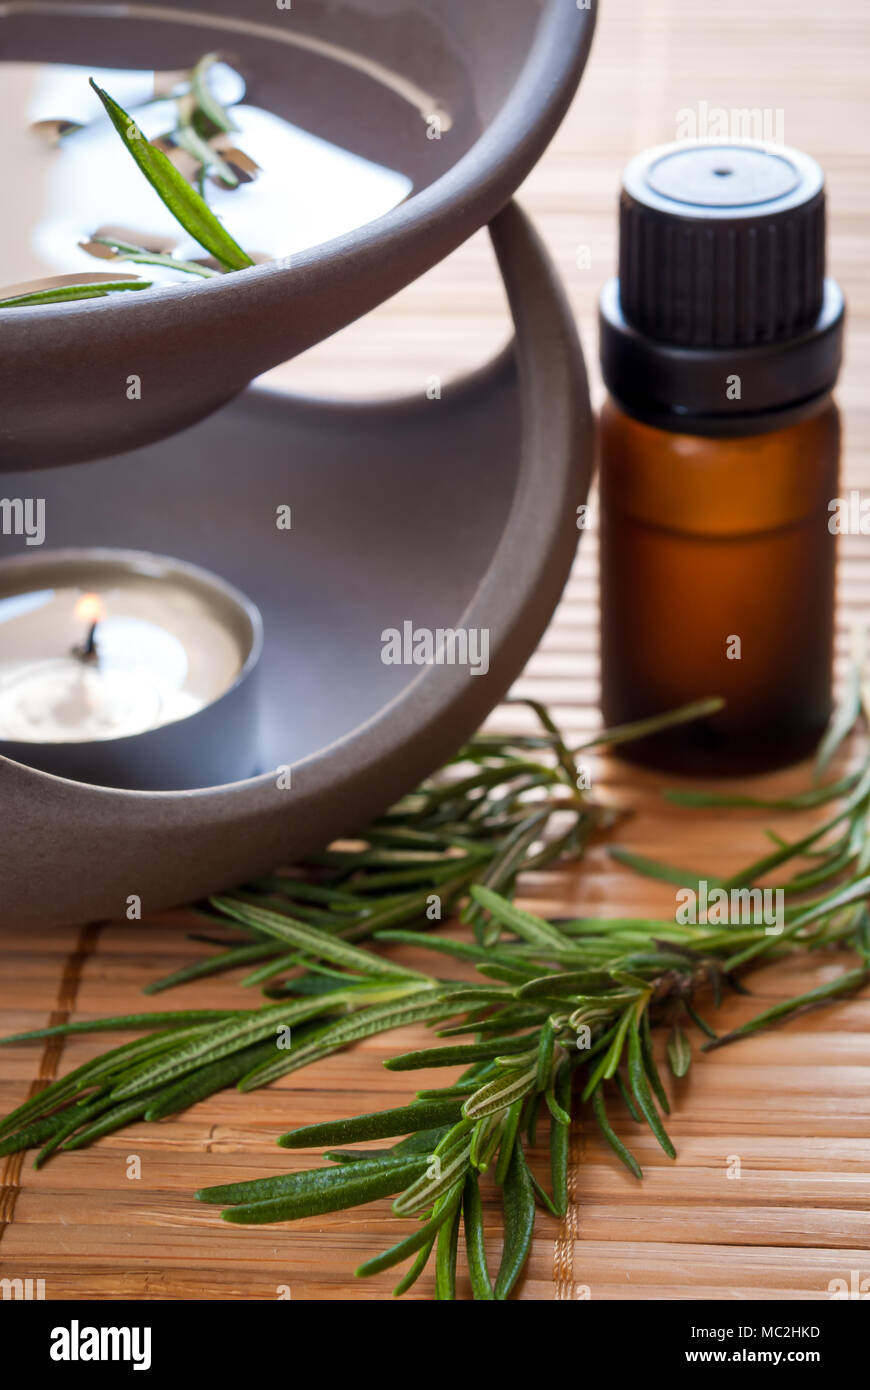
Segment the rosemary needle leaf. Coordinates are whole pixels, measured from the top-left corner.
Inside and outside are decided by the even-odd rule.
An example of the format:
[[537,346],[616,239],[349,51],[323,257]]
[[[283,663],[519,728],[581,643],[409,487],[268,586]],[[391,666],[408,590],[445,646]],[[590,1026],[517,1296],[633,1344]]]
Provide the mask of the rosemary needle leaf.
[[324,1151],[322,1157],[329,1162],[341,1165],[361,1163],[366,1164],[388,1161],[395,1156],[392,1148],[378,1150],[345,1150],[333,1149]]
[[498,1302],[507,1299],[521,1273],[530,1249],[535,1219],[535,1197],[533,1185],[521,1143],[515,1143],[503,1189],[504,1217],[504,1243],[502,1257],[494,1288],[494,1297]]
[[413,1102],[406,1106],[360,1115],[347,1119],[305,1126],[284,1134],[277,1140],[281,1147],[293,1149],[351,1144],[401,1135],[455,1123],[461,1118],[461,1102],[455,1098],[444,1101]]
[[334,1149],[324,1152],[323,1157],[332,1162],[366,1162],[420,1155],[432,1155],[446,1135],[450,1126],[443,1126],[437,1128],[420,1130],[388,1148],[359,1150],[354,1149],[340,1150]]
[[[493,890],[510,887],[523,863],[530,848],[540,836],[551,814],[550,809],[535,812],[521,821],[505,839],[500,850],[491,863],[480,885]],[[474,920],[479,916],[473,903],[465,914],[468,920]]]
[[58,303],[104,297],[112,293],[133,290],[144,290],[152,287],[152,282],[141,280],[115,281],[65,286],[29,293],[0,300],[0,309],[6,309],[53,303]]
[[538,1117],[543,1098],[542,1093],[535,1092],[526,1098],[526,1111],[524,1116],[526,1123],[526,1135],[529,1146],[533,1148],[536,1143]]
[[452,1126],[448,1124],[443,1126],[413,1132],[392,1147],[392,1152],[397,1156],[425,1153],[431,1155],[438,1147],[446,1137]]
[[375,932],[375,940],[391,943],[410,945],[438,952],[459,960],[468,960],[474,962],[489,963],[494,959],[498,959],[497,954],[484,948],[469,943],[425,936],[420,933],[397,930],[385,930]]
[[200,58],[191,71],[190,78],[191,89],[198,108],[213,126],[227,133],[237,132],[239,128],[229,113],[214,95],[208,80],[208,72],[212,66],[221,60],[217,53],[209,53]]
[[535,1178],[534,1174],[530,1173],[531,1180],[537,1202],[551,1215],[558,1219],[560,1215],[553,1201],[540,1182]]
[[89,1108],[86,1104],[75,1103],[66,1110],[36,1119],[0,1141],[0,1157],[42,1145],[65,1127],[68,1121],[74,1114],[78,1116],[76,1125],[88,1117]]
[[471,1142],[463,1131],[461,1125],[457,1125],[446,1137],[444,1143],[449,1143],[452,1132],[459,1136],[460,1147],[446,1152],[443,1143],[438,1154],[434,1155],[425,1173],[403,1191],[393,1202],[393,1212],[399,1216],[410,1216],[428,1210],[435,1201],[460,1188],[469,1169]]
[[456,1273],[461,1207],[458,1203],[438,1232],[436,1251],[436,1301],[454,1301],[456,1297]]
[[[230,1205],[221,1214],[223,1220],[239,1224],[266,1224],[277,1221],[289,1221],[362,1205],[391,1196],[405,1187],[409,1180],[425,1169],[428,1161],[425,1157],[398,1160],[393,1164],[331,1166],[290,1175],[291,1179],[282,1195]],[[205,1189],[204,1194],[197,1194],[202,1200],[212,1202],[224,1200],[213,1195],[221,1189]]]
[[620,1071],[618,1069],[614,1076],[622,1099],[632,1119],[639,1124],[644,1121],[627,1086]]
[[550,998],[560,995],[591,994],[595,991],[605,989],[612,984],[612,975],[607,971],[567,971],[556,975],[552,973],[528,981],[517,988],[516,997],[520,999],[530,999],[541,996]]
[[574,754],[598,746],[613,747],[638,740],[664,730],[693,721],[717,712],[725,707],[725,700],[720,697],[708,697],[663,714],[603,731],[574,750]]
[[[434,1239],[429,1239],[419,1251],[413,1263],[405,1275],[393,1291],[393,1297],[398,1298],[408,1291],[417,1281],[425,1269],[430,1257],[434,1243]],[[361,1273],[358,1269],[357,1274]]]
[[676,1158],[675,1149],[660,1119],[650,1092],[645,1068],[639,1028],[635,1017],[629,1033],[628,1055],[629,1075],[630,1083],[639,1107],[664,1152],[671,1158]]
[[99,1057],[76,1068],[61,1079],[50,1084],[16,1108],[0,1124],[0,1135],[6,1135],[21,1128],[22,1123],[28,1123],[70,1101],[84,1090],[103,1085],[107,1077],[114,1075],[128,1063],[141,1060],[144,1056],[153,1056],[175,1045],[179,1037],[187,1037],[193,1034],[193,1029],[164,1033],[118,1046]]
[[[683,1003],[688,1015],[700,1030],[709,1038],[715,1040],[718,1036],[709,1023],[700,1016],[688,1000],[684,1000]],[[749,993],[744,990],[743,993]]]
[[469,1008],[503,1004],[505,995],[503,989],[482,983],[455,987],[450,998],[455,1005],[454,1012],[464,1012]]
[[519,1099],[509,1107],[502,1123],[502,1135],[499,1148],[499,1154],[494,1177],[497,1185],[502,1185],[506,1178],[518,1132],[524,1104],[524,1099]]
[[683,887],[696,884],[704,878],[710,887],[720,886],[722,881],[712,876],[701,874],[682,868],[667,865],[619,846],[609,846],[608,851],[611,858],[640,874]]
[[61,1123],[36,1156],[33,1163],[35,1169],[41,1168],[48,1159],[80,1125],[106,1109],[109,1103],[102,1098],[92,1104],[82,1106],[75,1105],[64,1111],[60,1117]]
[[277,1030],[299,1023],[328,1011],[329,1005],[323,1001],[329,996],[313,1000],[304,1000],[241,1014],[198,1033],[165,1055],[147,1061],[122,1078],[111,1093],[113,1099],[123,1100],[168,1081],[172,1081],[206,1063],[218,1060],[247,1045],[275,1035]]
[[154,252],[130,243],[107,237],[95,235],[82,244],[82,248],[94,255],[105,255],[90,249],[96,246],[102,246],[114,252],[117,259],[131,263],[158,266],[171,269],[202,278],[216,278],[221,273],[203,264],[180,259],[168,253]]
[[114,1107],[66,1139],[61,1146],[65,1150],[73,1150],[83,1147],[99,1137],[112,1132],[135,1120],[143,1118],[150,1103],[150,1097],[137,1097],[127,1102]]
[[527,982],[536,972],[535,968],[506,966],[498,964],[491,964],[486,966],[480,965],[476,967],[479,973],[490,979],[513,986],[521,985]]
[[642,1054],[645,1071],[661,1107],[665,1114],[670,1114],[670,1106],[654,1057],[649,1017],[649,1013],[646,1009],[641,1017],[640,1028],[640,1037]]
[[555,1037],[556,1031],[551,1020],[549,1018],[541,1030],[539,1039],[536,1062],[536,1075],[535,1086],[538,1091],[545,1091],[549,1087],[555,1048]]
[[[549,738],[550,743],[556,753],[560,767],[572,789],[577,785],[578,770],[574,757],[568,749],[561,732],[547,708],[541,702],[531,699],[518,701],[525,704],[533,711]],[[506,703],[513,703],[510,699]]]
[[154,1122],[185,1110],[218,1091],[232,1085],[253,1066],[267,1060],[274,1052],[274,1042],[270,1039],[265,1043],[257,1044],[230,1055],[200,1069],[191,1076],[184,1076],[175,1085],[171,1085],[150,1101],[144,1115],[146,1121]]
[[668,1039],[667,1050],[668,1061],[673,1075],[678,1078],[684,1077],[689,1071],[692,1059],[691,1048],[687,1038],[679,1024],[675,1024]]
[[642,1169],[635,1158],[614,1132],[608,1121],[601,1085],[592,1094],[592,1102],[594,1115],[604,1138],[619,1158],[633,1175],[640,1180],[643,1176]]
[[202,167],[202,174],[209,173],[227,188],[236,188],[239,183],[238,176],[206,139],[201,136],[194,126],[181,124],[173,133],[172,138],[174,143],[193,157]]
[[756,1016],[730,1033],[717,1037],[702,1046],[705,1052],[714,1050],[752,1034],[799,1011],[858,990],[870,981],[870,968],[852,970],[835,980],[822,985],[804,994],[782,1002]]
[[751,864],[729,879],[717,882],[714,886],[723,886],[728,889],[755,882],[790,859],[802,855],[839,824],[848,818],[870,793],[870,765],[863,770],[857,783],[832,817],[797,840]]
[[0,1047],[23,1042],[76,1034],[106,1031],[131,1031],[141,1029],[178,1028],[197,1024],[222,1022],[239,1014],[240,1010],[187,1010],[152,1013],[133,1014],[62,1024],[11,1035],[0,1039]]
[[870,875],[859,878],[851,883],[840,886],[831,893],[816,901],[790,923],[788,930],[790,935],[819,918],[857,901],[862,901],[870,896]]
[[463,1198],[463,1216],[468,1269],[474,1299],[481,1301],[494,1301],[494,1294],[486,1257],[482,1205],[477,1174],[472,1171],[467,1175]]
[[272,942],[241,945],[216,954],[175,971],[145,986],[143,992],[150,995],[161,992],[196,979],[205,978],[215,974],[264,959],[275,954],[275,947]]
[[370,1277],[396,1265],[423,1248],[430,1251],[441,1225],[451,1217],[461,1199],[463,1189],[461,1184],[457,1184],[447,1196],[444,1202],[438,1204],[430,1220],[417,1228],[414,1233],[381,1254],[365,1262],[356,1269],[356,1276],[361,1278]]
[[764,954],[773,940],[783,940],[787,937],[794,937],[797,932],[843,907],[862,901],[870,895],[870,875],[841,886],[831,893],[813,903],[789,923],[786,933],[778,938],[772,938],[764,935],[751,945],[726,960],[723,964],[723,968],[727,973],[744,965],[754,958]]
[[[349,1163],[331,1168],[312,1168],[275,1177],[259,1177],[248,1183],[228,1183],[220,1187],[205,1187],[196,1194],[197,1201],[231,1208],[233,1212],[224,1212],[224,1220],[238,1219],[245,1225],[260,1225],[271,1220],[295,1220],[301,1216],[318,1216],[347,1207],[356,1207],[394,1195],[427,1168],[429,1158],[423,1154],[381,1163]],[[278,1215],[262,1215],[267,1208],[282,1208]],[[237,1218],[231,1214],[236,1211],[247,1213]]]
[[621,1060],[627,1035],[633,1012],[633,1006],[624,1010],[614,1031],[612,1039],[606,1051],[602,1053],[586,1084],[582,1096],[583,1101],[588,1099],[601,1081],[612,1077],[616,1072]]
[[216,897],[211,900],[215,907],[245,924],[320,958],[330,961],[347,969],[360,971],[367,975],[383,975],[392,979],[403,978],[429,979],[422,974],[381,959],[369,951],[363,950],[310,925],[300,922],[285,914],[270,911],[233,898]]
[[561,1110],[567,1116],[567,1123],[554,1118],[550,1132],[551,1177],[553,1190],[553,1201],[557,1216],[564,1216],[568,1205],[568,1170],[570,1139],[570,1120],[572,1081],[572,1066],[565,1059],[557,1069],[554,1088],[555,1098]]
[[837,781],[789,797],[777,798],[766,798],[709,792],[693,789],[668,789],[663,794],[664,798],[673,804],[693,808],[718,809],[740,808],[745,809],[785,810],[811,809],[847,793],[857,782],[857,774],[853,773]]
[[228,270],[239,270],[252,266],[254,262],[232,237],[208,206],[162,151],[145,139],[130,115],[91,78],[90,85],[100,100],[126,148],[150,184],[175,218],[195,240]]
[[[272,958],[262,965],[245,975],[239,983],[245,989],[268,982],[281,974],[285,974],[300,963],[299,953],[296,951],[274,956],[274,946],[268,951]],[[328,992],[334,985],[334,980],[327,977],[310,974],[303,981],[299,978],[288,981],[288,992],[314,994]]]
[[[263,991],[270,997],[283,997],[287,994],[306,996],[314,996],[330,993],[334,988],[334,980],[327,977],[312,974],[308,974],[283,981],[280,987],[271,990]],[[243,986],[247,986],[252,979],[249,975],[239,982]]]
[[[247,1091],[255,1089],[361,1039],[414,1023],[440,1021],[453,1015],[458,1011],[451,1001],[437,996],[430,990],[380,1006],[367,1008],[327,1026],[313,1038],[298,1048],[280,1053],[274,1060],[254,1069],[239,1081],[239,1089]],[[328,1001],[331,996],[321,996]]]
[[537,1063],[530,1067],[514,1070],[506,1070],[503,1074],[479,1089],[464,1103],[463,1112],[466,1118],[476,1120],[506,1108],[525,1096],[534,1087],[537,1071]]
[[563,947],[568,943],[560,931],[545,920],[515,907],[511,902],[483,885],[476,884],[471,887],[471,896],[478,905],[485,909],[503,926],[535,946],[551,946]]
[[548,1086],[544,1093],[544,1097],[552,1118],[554,1125],[569,1127],[571,1118],[567,1110],[563,1108],[555,1096],[555,1092],[553,1086]]
[[526,1036],[509,1036],[489,1039],[484,1042],[432,1048],[399,1055],[384,1062],[384,1066],[390,1071],[407,1071],[435,1067],[459,1065],[513,1053],[521,1053],[528,1050],[530,1039]]
[[467,802],[470,793],[491,789],[513,780],[522,774],[528,772],[537,774],[545,771],[550,775],[549,769],[543,769],[540,763],[518,761],[498,766],[489,766],[479,770],[457,782],[449,782],[429,792],[422,813],[427,816],[446,803]]

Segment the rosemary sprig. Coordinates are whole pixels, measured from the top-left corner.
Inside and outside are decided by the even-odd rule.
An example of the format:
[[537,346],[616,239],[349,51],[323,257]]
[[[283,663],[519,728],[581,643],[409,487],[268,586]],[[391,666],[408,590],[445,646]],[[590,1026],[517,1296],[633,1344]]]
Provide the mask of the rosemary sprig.
[[[82,244],[106,249],[98,253],[132,263],[164,267],[205,278],[250,267],[256,263],[239,245],[208,206],[203,195],[206,174],[212,174],[226,187],[236,187],[240,180],[212,143],[213,137],[237,130],[232,118],[211,90],[207,74],[219,56],[207,53],[191,70],[187,87],[176,96],[177,125],[168,138],[170,144],[186,151],[197,161],[198,192],[177,169],[161,143],[146,140],[132,116],[91,78],[90,84],[135,163],[176,220],[218,263],[220,270],[108,236],[94,235]],[[118,291],[152,288],[152,282],[141,280],[118,281],[54,287],[0,299],[0,310],[99,298]],[[54,121],[59,136],[71,134],[83,127]]]
[[[525,984],[496,986],[487,997],[486,1025],[496,1035],[488,1041],[473,1007],[449,1033],[466,1032],[478,1040],[463,1045],[426,1049],[392,1059],[391,1070],[470,1063],[458,1088],[455,1082],[401,1109],[295,1129],[278,1141],[287,1148],[350,1144],[438,1128],[428,1139],[430,1160],[424,1174],[415,1173],[393,1202],[396,1215],[422,1217],[426,1223],[407,1240],[357,1270],[362,1278],[447,1242],[447,1255],[435,1261],[438,1296],[450,1296],[454,1221],[464,1223],[474,1297],[503,1299],[512,1291],[529,1251],[536,1203],[561,1216],[567,1205],[567,1142],[572,1082],[577,1071],[603,1137],[633,1175],[642,1177],[640,1165],[612,1128],[605,1104],[606,1083],[613,1080],[634,1118],[645,1121],[668,1157],[676,1156],[661,1115],[669,1106],[651,1048],[651,1025],[672,1019],[667,1055],[674,1076],[685,1076],[691,1061],[690,1045],[679,1019],[695,1020],[687,1002],[707,984],[731,945],[718,928],[701,924],[683,931],[666,922],[616,927],[605,937],[606,964],[600,959],[598,923],[587,936],[583,919],[558,925],[522,912],[487,889],[475,885],[471,896],[501,926],[500,956],[534,962],[541,973]],[[401,1144],[379,1157],[341,1153],[341,1168],[315,1170],[198,1193],[200,1200],[225,1205],[224,1219],[237,1223],[295,1219],[312,1211],[306,1195],[317,1175],[319,1210],[334,1210],[349,1190],[358,1205],[383,1196],[387,1174],[375,1165],[399,1163]],[[815,990],[767,1010],[750,1023],[707,1046],[721,1046],[808,1007],[853,993],[870,980],[870,965],[866,964]],[[492,1167],[503,1192],[505,1239],[500,1267],[493,1285],[483,1262],[478,1185],[480,1173]],[[550,1111],[552,1197],[533,1182],[525,1153],[528,1133],[542,1104]],[[586,974],[553,964],[554,953],[573,951],[579,959],[589,955]],[[764,955],[776,955],[781,947],[759,927],[751,929]],[[470,1003],[461,990],[442,996],[446,1008]],[[424,938],[419,943],[440,950],[446,943]],[[528,1004],[521,1021],[514,1014],[517,1003]],[[637,951],[640,935],[655,951]],[[426,1262],[418,1257],[412,1269],[416,1278]],[[358,1183],[350,1184],[348,1165],[357,1171]]]
[[[651,1047],[653,1027],[668,1025],[667,1064],[679,1078],[691,1067],[690,1029],[698,1026],[708,1048],[724,1046],[802,1011],[852,994],[870,980],[870,836],[870,756],[845,778],[775,805],[784,810],[834,803],[837,808],[820,831],[787,843],[727,882],[750,885],[769,867],[815,854],[813,874],[798,870],[789,882],[795,893],[781,935],[769,935],[763,925],[682,924],[674,920],[580,918],[550,922],[510,902],[518,876],[547,858],[581,854],[590,836],[613,820],[578,784],[576,758],[545,711],[534,706],[543,732],[520,736],[479,735],[447,774],[434,778],[375,823],[357,845],[337,846],[290,873],[272,875],[202,909],[214,921],[241,926],[250,945],[231,944],[207,963],[210,972],[256,961],[255,979],[277,1003],[217,1016],[189,1012],[100,1021],[99,1026],[154,1028],[149,1037],[117,1048],[49,1086],[0,1124],[0,1153],[41,1144],[38,1164],[58,1148],[75,1148],[130,1121],[171,1115],[228,1084],[250,1090],[363,1038],[419,1020],[437,1028],[441,1043],[388,1061],[390,1070],[464,1066],[460,1077],[395,1109],[292,1130],[278,1141],[286,1148],[326,1147],[327,1166],[200,1191],[199,1200],[224,1206],[223,1219],[239,1224],[292,1220],[393,1196],[396,1216],[419,1218],[410,1235],[356,1271],[362,1278],[411,1260],[395,1292],[407,1290],[434,1256],[438,1298],[453,1298],[459,1233],[463,1230],[474,1298],[503,1300],[517,1284],[530,1248],[537,1205],[560,1217],[567,1208],[568,1140],[572,1109],[586,1101],[605,1141],[636,1178],[643,1170],[610,1121],[614,1103],[648,1127],[667,1156],[676,1156],[666,1126],[668,1099]],[[860,963],[840,978],[765,1011],[729,1034],[718,1038],[694,1007],[700,993],[742,988],[738,976],[759,962],[834,945],[852,946]],[[384,946],[408,941],[476,967],[478,982],[459,983],[405,968],[357,943],[368,936]],[[486,1259],[479,1183],[488,1172],[502,1196],[505,1238],[499,1268],[491,1275]],[[430,933],[434,901],[447,913],[465,904],[477,941],[460,943]],[[549,1119],[551,1193],[533,1178],[526,1155],[542,1115]],[[623,854],[633,868],[687,887],[698,876]],[[843,738],[867,712],[860,700],[848,722],[838,715]],[[343,1147],[379,1139],[399,1140],[384,1150]],[[157,984],[160,988],[203,971],[199,963]],[[85,1031],[75,1023],[51,1032]],[[41,1029],[13,1040],[47,1036]]]
[[[205,919],[224,927],[243,925],[251,945],[233,944],[148,986],[147,993],[256,962],[259,966],[242,984],[267,983],[266,994],[292,1008],[299,1000],[315,1004],[305,1031],[295,1030],[292,1051],[270,1044],[255,1055],[250,1030],[265,1021],[279,1037],[292,1021],[282,1011],[240,1010],[216,1016],[213,1011],[127,1016],[52,1029],[52,1036],[95,1030],[153,1028],[153,1038],[117,1049],[44,1089],[0,1122],[0,1153],[32,1147],[34,1132],[58,1135],[83,1101],[103,1105],[114,1088],[127,1083],[142,1060],[167,1053],[180,1065],[174,1077],[150,1071],[151,1090],[136,1085],[149,1102],[145,1118],[174,1113],[231,1083],[250,1090],[364,1035],[450,1008],[437,987],[397,967],[392,979],[379,956],[351,957],[343,944],[406,927],[429,928],[469,901],[469,887],[505,858],[505,848],[516,826],[546,802],[538,828],[540,844],[546,846],[552,823],[568,821],[568,830],[555,837],[560,859],[580,853],[592,834],[612,823],[612,814],[576,785],[573,762],[563,755],[555,766],[534,762],[534,779],[528,778],[528,748],[551,750],[554,738],[544,714],[544,735],[488,736],[458,753],[450,767],[476,769],[463,777],[446,773],[429,780],[375,822],[356,846],[337,847],[290,872],[271,875],[199,911]],[[226,1021],[239,1025],[222,1047],[223,1056],[206,1055],[210,1024]],[[541,858],[535,841],[512,865],[512,881]],[[478,947],[478,958],[490,966],[502,959],[495,950]],[[49,1036],[43,1029],[4,1040],[18,1042]],[[122,1127],[131,1117],[117,1106],[112,1117]],[[229,1058],[245,1061],[231,1076]],[[689,706],[682,717],[694,718],[697,708]],[[353,1025],[356,1011],[364,1012],[358,1029]],[[643,732],[653,731],[659,722],[652,719]],[[387,1010],[364,1009],[378,1002]],[[407,845],[416,847],[409,862]]]

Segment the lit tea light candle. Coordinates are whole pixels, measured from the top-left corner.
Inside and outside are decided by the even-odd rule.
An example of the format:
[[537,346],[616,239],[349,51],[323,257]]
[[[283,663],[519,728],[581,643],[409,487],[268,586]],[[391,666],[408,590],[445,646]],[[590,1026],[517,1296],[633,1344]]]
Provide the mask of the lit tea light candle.
[[211,785],[250,776],[257,771],[257,722],[252,680],[263,645],[260,613],[243,595],[209,573],[178,561],[135,552],[86,550],[22,556],[0,562],[0,754],[45,771],[103,785],[166,790]]

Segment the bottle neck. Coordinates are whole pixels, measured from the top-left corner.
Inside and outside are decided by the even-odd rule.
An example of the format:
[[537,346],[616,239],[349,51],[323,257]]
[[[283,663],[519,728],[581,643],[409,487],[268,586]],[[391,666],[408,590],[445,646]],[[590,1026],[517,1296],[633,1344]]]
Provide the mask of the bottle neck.
[[807,331],[782,341],[735,348],[693,348],[654,341],[627,323],[620,305],[618,280],[610,280],[603,290],[600,307],[600,358],[605,383],[613,397],[632,418],[668,431],[712,437],[732,437],[763,434],[795,424],[814,412],[833,390],[841,365],[845,305],[840,287],[830,279],[825,282],[824,303],[817,322]]

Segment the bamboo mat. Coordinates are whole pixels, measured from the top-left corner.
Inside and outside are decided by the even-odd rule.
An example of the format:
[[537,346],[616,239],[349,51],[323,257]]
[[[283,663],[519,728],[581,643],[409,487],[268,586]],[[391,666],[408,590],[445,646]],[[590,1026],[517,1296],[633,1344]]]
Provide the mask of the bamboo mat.
[[[575,1126],[569,1216],[561,1224],[541,1215],[521,1298],[826,1299],[830,1279],[870,1276],[870,997],[864,995],[718,1053],[697,1057],[687,1080],[672,1085],[672,1132],[679,1158],[671,1163],[629,1120],[622,1125],[646,1172],[636,1183],[592,1133]],[[289,1155],[274,1146],[276,1134],[295,1125],[400,1103],[410,1094],[407,1078],[382,1070],[382,1057],[422,1043],[423,1030],[404,1030],[318,1064],[257,1095],[221,1094],[173,1121],[133,1127],[34,1172],[20,1156],[0,1160],[0,1277],[44,1278],[46,1298],[386,1299],[395,1279],[353,1280],[355,1265],[399,1237],[387,1202],[290,1226],[232,1229],[191,1200],[195,1187],[308,1166],[309,1155]],[[850,301],[848,363],[839,396],[846,416],[846,486],[870,490],[870,423],[865,386],[870,355],[870,285],[866,241],[870,202],[865,173],[870,116],[864,78],[869,21],[864,0],[736,0],[718,7],[695,0],[604,0],[596,43],[581,95],[553,146],[520,195],[543,231],[577,310],[591,360],[597,287],[612,272],[618,171],[636,149],[675,138],[680,110],[698,106],[782,110],[785,141],[818,156],[828,173],[831,217],[830,262]],[[297,389],[358,396],[422,390],[433,373],[447,379],[481,362],[507,335],[503,300],[484,235],[371,318],[271,376]],[[20,937],[13,923],[0,926],[0,1032],[141,1008],[144,983],[197,956],[180,911],[143,924],[108,924]],[[765,820],[756,813],[690,814],[661,802],[657,777],[604,758],[591,767],[596,794],[632,811],[615,838],[640,852],[727,874],[763,850]],[[597,728],[594,534],[588,534],[561,608],[516,692],[547,701],[572,736]],[[599,844],[580,869],[537,875],[524,886],[527,906],[553,914],[671,915],[674,894],[618,868]],[[102,1049],[105,1042],[83,1040],[0,1051],[0,1111]],[[753,997],[727,1000],[716,1023],[728,1029],[780,998],[835,977],[847,957],[766,967],[752,978]],[[843,661],[850,622],[870,609],[870,541],[854,536],[841,549],[839,651]],[[231,977],[173,992],[165,1007],[231,1007],[250,1000]],[[797,768],[755,784],[769,794],[805,786],[807,768]],[[432,1296],[424,1278],[410,1296]],[[441,1074],[425,1073],[419,1085],[435,1085]],[[785,821],[797,834],[806,817]]]

